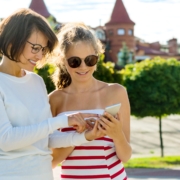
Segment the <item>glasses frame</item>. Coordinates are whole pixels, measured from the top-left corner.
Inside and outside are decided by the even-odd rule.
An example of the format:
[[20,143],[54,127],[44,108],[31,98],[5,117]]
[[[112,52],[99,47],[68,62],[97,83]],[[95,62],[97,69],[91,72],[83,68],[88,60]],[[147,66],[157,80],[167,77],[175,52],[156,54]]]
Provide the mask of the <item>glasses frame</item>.
[[[67,59],[67,60],[69,67],[74,68],[78,68],[81,64],[83,60],[83,59],[80,59],[82,58],[75,56],[73,56]],[[98,55],[89,55],[84,58],[84,62],[86,65],[86,66],[91,67],[96,65],[98,61],[99,57]],[[69,61],[73,58],[77,58],[79,61],[79,62],[78,66],[73,67],[72,65],[71,67],[71,62]],[[96,61],[95,64],[91,65],[87,63],[89,62],[88,59],[89,57],[93,57],[91,56],[96,57]]]
[[[42,50],[42,54],[44,55],[48,53],[49,51],[49,47],[47,46],[43,47],[42,45],[38,44],[34,44],[28,41],[25,41],[33,46],[30,48],[32,48],[31,51],[31,53],[36,54],[41,50]],[[36,46],[39,46],[40,47],[38,51],[37,52],[33,52],[33,48]],[[45,52],[44,53],[44,51],[45,51]]]

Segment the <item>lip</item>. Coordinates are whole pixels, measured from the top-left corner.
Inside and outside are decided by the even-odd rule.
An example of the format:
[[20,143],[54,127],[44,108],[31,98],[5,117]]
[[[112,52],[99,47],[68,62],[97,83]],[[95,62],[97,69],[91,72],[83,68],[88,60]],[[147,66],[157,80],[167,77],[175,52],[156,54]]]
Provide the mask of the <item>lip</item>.
[[87,75],[89,71],[85,71],[87,72],[76,72],[78,75],[83,76]]
[[[36,66],[36,62],[32,60],[29,60],[30,64],[34,66]],[[32,63],[32,61],[33,61],[33,62]]]

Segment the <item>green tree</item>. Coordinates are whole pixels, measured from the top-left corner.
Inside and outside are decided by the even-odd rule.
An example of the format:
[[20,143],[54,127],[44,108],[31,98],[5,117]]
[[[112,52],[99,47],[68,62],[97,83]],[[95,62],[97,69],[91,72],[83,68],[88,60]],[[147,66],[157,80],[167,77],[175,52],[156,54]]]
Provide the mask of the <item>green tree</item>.
[[140,63],[132,64],[127,65],[121,72],[123,76],[123,81],[122,79],[124,85],[127,89],[129,96],[131,107],[131,111],[132,115],[139,117],[143,117],[150,116],[155,117],[159,119],[159,128],[160,140],[161,156],[164,157],[164,150],[162,134],[162,117],[167,115],[174,114],[180,114],[180,62],[175,59],[170,59],[166,60],[159,57],[157,57],[152,60],[145,60]]
[[118,64],[121,65],[126,66],[124,65],[128,64],[129,58],[130,60],[130,55],[128,47],[127,47],[125,42],[123,42],[123,44],[122,48],[118,54]]
[[121,75],[120,71],[119,71],[114,68],[115,64],[115,63],[109,61],[105,63],[104,60],[104,55],[101,55],[99,61],[97,65],[97,69],[94,73],[94,77],[99,80],[106,82],[113,83],[121,83]]

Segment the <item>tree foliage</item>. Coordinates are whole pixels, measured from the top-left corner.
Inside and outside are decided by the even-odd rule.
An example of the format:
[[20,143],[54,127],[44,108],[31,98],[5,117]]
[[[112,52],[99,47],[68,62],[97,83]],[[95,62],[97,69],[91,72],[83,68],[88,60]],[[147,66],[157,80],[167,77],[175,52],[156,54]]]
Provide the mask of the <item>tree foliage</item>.
[[153,60],[146,60],[140,63],[132,64],[126,66],[124,70],[122,70],[123,78],[123,83],[126,87],[128,92],[132,108],[132,114],[140,117],[151,116],[158,117],[164,115],[175,114],[180,113],[180,62],[174,59],[165,60],[158,57]]
[[131,57],[129,56],[131,56],[128,48],[125,42],[122,43],[122,48],[120,50],[117,55],[118,61],[117,62],[118,66],[123,67],[127,64],[131,63],[130,62]]
[[102,55],[99,60],[98,64],[97,65],[97,69],[94,73],[94,77],[99,80],[106,82],[113,83],[121,83],[121,79],[122,80],[120,71],[115,69],[115,67],[114,69],[115,63],[109,61],[105,63],[104,60],[104,55]]
[[[170,59],[166,60],[159,57],[157,57],[152,60],[146,60],[142,62],[134,64],[130,64],[125,67],[121,72],[123,76],[123,81],[122,79],[123,84],[127,89],[130,101],[131,107],[131,114],[140,117],[152,116],[153,117],[158,117],[160,121],[159,127],[160,129],[160,137],[162,141],[161,122],[161,118],[166,115],[175,114],[180,114],[180,62],[175,59]],[[161,148],[163,149],[163,142],[161,143]],[[163,156],[163,150],[160,154]]]
[[48,93],[52,92],[55,88],[54,84],[51,79],[50,77],[54,72],[55,68],[54,66],[50,64],[46,64],[43,68],[39,69],[35,68],[34,71],[36,73],[42,77],[46,85],[46,86]]
[[126,43],[123,43],[123,46],[121,50],[121,56],[120,57],[124,64],[124,65],[128,64],[129,58],[130,58],[129,51],[128,47],[127,47]]

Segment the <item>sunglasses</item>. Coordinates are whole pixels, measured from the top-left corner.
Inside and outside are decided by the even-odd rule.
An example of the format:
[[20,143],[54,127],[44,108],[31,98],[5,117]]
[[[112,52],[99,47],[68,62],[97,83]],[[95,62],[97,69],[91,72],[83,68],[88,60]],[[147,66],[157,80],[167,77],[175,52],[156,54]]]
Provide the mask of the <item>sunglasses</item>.
[[43,47],[39,44],[34,44],[28,41],[25,41],[28,43],[32,45],[32,47],[30,48],[32,48],[31,52],[34,54],[38,53],[42,48],[42,54],[45,55],[49,52],[49,48],[46,46],[47,47]]
[[[87,56],[84,60],[84,61],[86,65],[87,66],[91,67],[97,64],[98,60],[99,57],[96,55],[91,55]],[[80,66],[82,62],[82,59],[78,57],[69,57],[71,58],[67,59],[68,65],[72,68],[76,68]]]

